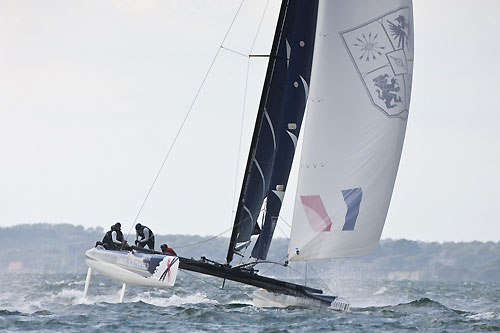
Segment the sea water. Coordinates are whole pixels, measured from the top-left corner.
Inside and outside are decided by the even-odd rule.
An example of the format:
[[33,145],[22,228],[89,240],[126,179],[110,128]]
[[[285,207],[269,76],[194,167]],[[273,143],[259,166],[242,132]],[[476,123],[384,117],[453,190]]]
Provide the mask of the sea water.
[[340,331],[379,332],[417,330],[429,332],[486,331],[500,331],[500,283],[427,282],[413,281],[365,281],[345,280],[327,281],[327,288],[351,301],[351,311],[344,312],[323,308],[288,307],[284,308],[260,308],[253,306],[251,294],[255,288],[227,281],[223,290],[221,279],[179,272],[176,286],[164,289],[127,286],[124,302],[119,304],[121,284],[98,274],[93,274],[87,298],[83,297],[85,275],[59,275],[5,274],[0,277],[0,332],[22,331],[53,332],[105,332],[109,331],[128,332],[200,332],[204,331],[231,332],[321,332]]

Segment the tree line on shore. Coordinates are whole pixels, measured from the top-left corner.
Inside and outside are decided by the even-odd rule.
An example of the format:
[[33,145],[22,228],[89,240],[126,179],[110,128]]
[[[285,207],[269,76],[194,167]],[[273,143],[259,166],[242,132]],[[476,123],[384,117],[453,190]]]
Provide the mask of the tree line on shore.
[[[328,274],[333,271],[339,277],[354,279],[448,281],[500,282],[500,242],[447,242],[443,243],[385,239],[381,241],[376,253],[365,257],[329,260],[312,261],[307,264],[313,271]],[[102,228],[88,228],[67,224],[55,224],[39,223],[0,228],[0,240],[3,247],[0,259],[0,272],[8,273],[55,274],[69,273],[82,274],[87,270],[84,257],[85,251],[94,246],[96,241],[101,240],[105,232]],[[206,237],[190,235],[160,235],[155,235],[157,248],[163,243],[168,243],[180,256],[197,259],[203,256],[216,261],[224,262],[229,241],[227,237]],[[277,238],[273,240],[269,254],[269,260],[283,262],[286,258],[288,242],[285,238]],[[278,276],[290,276],[290,270],[284,267],[276,266],[270,270],[269,275]],[[289,263],[297,271],[305,270],[305,263]],[[129,243],[133,243],[136,235],[129,235]]]

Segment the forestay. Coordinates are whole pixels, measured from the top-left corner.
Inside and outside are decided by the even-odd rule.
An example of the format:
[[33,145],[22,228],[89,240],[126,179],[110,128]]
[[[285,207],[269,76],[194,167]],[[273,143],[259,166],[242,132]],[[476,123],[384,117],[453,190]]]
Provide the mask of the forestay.
[[352,0],[332,1],[326,0],[319,3],[317,30],[302,153],[289,252],[289,260],[303,260],[368,255],[376,250],[386,218],[400,159],[408,115],[412,77],[413,57],[413,28],[412,5],[410,0],[390,0],[378,1]]

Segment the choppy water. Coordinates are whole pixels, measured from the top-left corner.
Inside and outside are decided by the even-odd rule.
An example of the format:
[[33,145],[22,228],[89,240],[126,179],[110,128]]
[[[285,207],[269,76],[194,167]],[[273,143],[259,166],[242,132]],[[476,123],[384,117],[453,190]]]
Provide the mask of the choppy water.
[[88,297],[83,299],[84,275],[21,275],[7,274],[0,277],[0,332],[17,331],[31,331],[46,332],[57,331],[72,332],[133,331],[137,332],[194,331],[282,332],[293,331],[365,331],[369,332],[411,330],[450,332],[465,331],[500,331],[500,284],[423,282],[338,281],[329,286],[334,290],[351,301],[351,312],[340,312],[323,308],[258,308],[253,306],[251,296],[254,288],[228,282],[224,292],[213,285],[220,286],[221,281],[214,278],[203,278],[205,282],[181,272],[174,288],[162,289],[128,286],[124,303],[118,303],[121,285],[98,274],[93,276]]

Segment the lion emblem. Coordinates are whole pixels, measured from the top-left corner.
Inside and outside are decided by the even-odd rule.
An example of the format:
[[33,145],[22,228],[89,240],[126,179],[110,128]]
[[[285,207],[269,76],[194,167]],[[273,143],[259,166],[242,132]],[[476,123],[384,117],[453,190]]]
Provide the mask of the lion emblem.
[[396,104],[391,104],[394,100],[394,103],[398,103],[402,101],[401,97],[395,94],[400,91],[400,88],[397,81],[393,76],[389,84],[388,81],[389,74],[383,74],[385,75],[380,75],[374,78],[373,80],[375,87],[377,87],[376,91],[379,99],[384,101],[386,108],[392,108],[396,106]]

